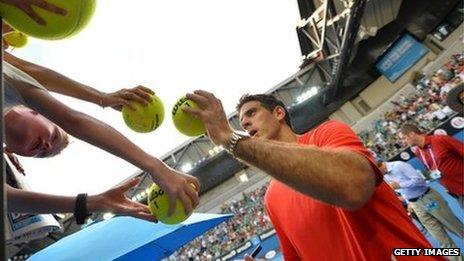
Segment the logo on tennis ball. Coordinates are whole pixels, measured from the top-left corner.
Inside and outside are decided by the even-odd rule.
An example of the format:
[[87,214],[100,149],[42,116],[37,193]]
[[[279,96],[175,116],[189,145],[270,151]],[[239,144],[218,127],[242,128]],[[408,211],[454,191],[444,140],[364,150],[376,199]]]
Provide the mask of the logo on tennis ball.
[[176,201],[176,205],[174,213],[170,216],[168,216],[169,200],[168,196],[158,185],[154,183],[150,188],[148,195],[148,202],[149,208],[152,214],[156,216],[159,221],[165,224],[177,224],[187,219],[191,214],[186,215],[183,203],[179,199]]
[[203,122],[198,118],[192,115],[186,113],[181,109],[187,107],[196,108],[200,108],[195,102],[185,97],[181,97],[175,104],[172,110],[172,116],[173,122],[178,131],[188,136],[198,136],[206,132]]
[[151,95],[152,102],[145,106],[137,102],[133,102],[132,105],[135,109],[132,109],[127,106],[123,106],[122,111],[123,118],[127,126],[133,130],[137,132],[144,133],[150,132],[158,128],[162,123],[164,119],[164,107],[160,99],[156,95]]

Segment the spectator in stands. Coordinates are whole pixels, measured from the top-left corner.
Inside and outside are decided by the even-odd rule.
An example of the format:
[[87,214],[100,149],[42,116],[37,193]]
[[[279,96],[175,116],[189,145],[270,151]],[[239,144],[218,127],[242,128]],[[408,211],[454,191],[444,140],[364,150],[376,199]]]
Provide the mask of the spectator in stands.
[[387,160],[396,155],[408,145],[394,138],[399,127],[397,127],[405,122],[414,122],[422,128],[428,131],[434,129],[442,122],[449,118],[454,113],[445,103],[449,91],[451,90],[464,79],[464,73],[463,68],[464,60],[462,54],[455,54],[450,57],[450,61],[444,65],[443,70],[438,70],[430,77],[424,74],[418,74],[414,82],[417,92],[406,95],[399,95],[398,99],[390,102],[395,105],[391,111],[385,113],[383,117],[374,121],[372,130],[362,131],[359,135],[367,147],[375,151],[383,160]]
[[272,225],[265,211],[262,203],[267,185],[253,191],[247,193],[243,193],[243,199],[239,200],[234,199],[221,205],[221,213],[232,213],[235,215],[227,222],[221,224],[201,237],[194,240],[180,249],[168,258],[170,260],[198,260],[196,259],[187,257],[192,255],[203,257],[198,259],[204,260],[208,256],[214,257],[215,259],[227,254],[246,243],[253,236],[258,236],[272,229]]
[[453,110],[457,112],[463,112],[464,110],[464,83],[460,83],[452,88],[447,94],[446,99],[446,104]]
[[12,105],[24,105],[38,112],[55,123],[68,133],[78,138],[88,142],[117,156],[124,159],[150,174],[155,182],[169,195],[169,214],[174,213],[176,200],[180,199],[184,204],[186,212],[190,212],[199,203],[198,194],[189,184],[193,183],[196,188],[200,187],[198,179],[194,177],[177,171],[169,167],[158,159],[146,153],[113,128],[96,119],[72,109],[54,98],[48,91],[56,92],[98,104],[102,106],[110,106],[119,109],[123,105],[130,105],[130,101],[139,101],[145,104],[150,100],[151,91],[142,86],[107,94],[68,78],[52,70],[20,59],[10,54],[4,53],[3,71],[5,82],[18,91],[20,95],[17,100],[11,101]]
[[426,167],[429,171],[439,177],[441,176],[440,183],[447,189],[449,194],[458,200],[459,204],[463,207],[464,195],[464,184],[463,180],[464,160],[464,144],[458,140],[446,135],[425,135],[415,124],[404,124],[401,128],[401,136],[409,146],[417,146],[414,152],[419,159]]
[[212,94],[205,91],[196,91],[186,96],[198,103],[201,109],[186,108],[185,111],[202,119],[208,131],[209,138],[216,144],[222,145],[235,157],[261,169],[273,177],[265,196],[265,205],[275,229],[286,260],[338,260],[347,259],[386,260],[391,258],[393,248],[404,247],[430,247],[429,243],[410,220],[393,191],[382,179],[382,175],[372,157],[355,134],[347,125],[334,121],[327,121],[311,131],[299,136],[292,130],[289,115],[283,103],[269,95],[255,95],[242,97],[237,107],[242,126],[251,136],[232,130],[228,122],[220,101]]
[[409,205],[413,210],[421,222],[430,233],[439,243],[441,248],[457,248],[450,236],[446,233],[445,228],[462,239],[464,235],[464,229],[463,225],[452,212],[447,203],[440,194],[428,185],[422,175],[418,173],[410,164],[402,161],[395,161],[391,162],[383,162],[379,163],[379,168],[384,175],[384,180],[395,190],[400,193],[403,198],[409,202]]

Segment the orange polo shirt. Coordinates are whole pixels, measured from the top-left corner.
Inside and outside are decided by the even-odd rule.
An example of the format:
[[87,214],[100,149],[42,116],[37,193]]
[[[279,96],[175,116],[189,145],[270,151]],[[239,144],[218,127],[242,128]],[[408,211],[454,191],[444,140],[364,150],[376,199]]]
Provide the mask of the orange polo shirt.
[[[384,181],[372,157],[354,132],[345,124],[334,121],[328,121],[300,137],[299,144],[321,147],[347,149],[359,154],[368,159],[376,173],[376,185],[375,192],[367,203],[360,209],[356,211],[349,211],[317,200],[302,194],[280,182],[272,180],[265,196],[265,205],[276,231],[285,260],[367,260],[390,260],[394,248],[421,248],[432,247],[410,219],[393,191]],[[396,256],[397,260],[411,259],[411,257]],[[434,260],[430,257],[420,257],[420,260]],[[340,173],[340,175],[350,175],[350,173]]]

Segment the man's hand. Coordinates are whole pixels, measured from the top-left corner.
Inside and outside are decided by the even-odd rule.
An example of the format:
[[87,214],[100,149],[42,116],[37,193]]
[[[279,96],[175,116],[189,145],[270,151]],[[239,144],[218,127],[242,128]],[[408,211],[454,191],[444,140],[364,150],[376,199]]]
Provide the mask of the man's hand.
[[143,86],[139,86],[129,89],[122,89],[113,93],[103,94],[101,100],[101,106],[106,107],[111,107],[116,110],[121,110],[123,105],[125,105],[133,109],[132,102],[137,102],[145,106],[151,102],[151,96],[155,93],[148,88]]
[[400,183],[394,182],[389,182],[388,185],[393,189],[397,189],[401,188],[399,184]]
[[169,203],[168,216],[170,216],[174,213],[177,199],[179,199],[182,201],[185,208],[185,213],[187,214],[191,212],[199,203],[198,191],[200,190],[200,184],[197,178],[177,171],[173,169],[169,168],[165,168],[156,176],[152,175],[154,180],[167,194],[169,199]]
[[47,25],[46,24],[46,21],[36,13],[32,7],[32,6],[36,6],[45,10],[61,15],[66,15],[67,11],[66,10],[49,3],[47,1],[43,0],[0,0],[1,2],[14,6],[19,9],[26,13],[27,15],[37,23],[43,26]]
[[131,216],[149,221],[153,221],[158,222],[155,218],[150,212],[148,206],[131,200],[123,194],[131,188],[135,186],[139,183],[140,179],[133,179],[115,188],[109,190],[97,195],[88,197],[88,208],[89,212],[110,212],[114,214],[118,214]]
[[191,94],[187,94],[187,97],[197,103],[201,109],[197,109],[189,107],[182,108],[185,112],[193,115],[200,118],[203,122],[207,130],[208,135],[212,142],[217,145],[221,145],[226,146],[228,141],[230,138],[233,131],[230,126],[223,108],[221,101],[218,99],[211,93],[202,90],[198,90]]

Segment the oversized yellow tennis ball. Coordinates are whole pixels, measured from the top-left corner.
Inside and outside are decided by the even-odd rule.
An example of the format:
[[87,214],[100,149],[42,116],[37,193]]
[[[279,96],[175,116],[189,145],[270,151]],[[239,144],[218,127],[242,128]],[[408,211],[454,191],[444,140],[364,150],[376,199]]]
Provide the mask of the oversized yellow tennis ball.
[[205,126],[202,121],[198,118],[188,114],[181,109],[187,106],[194,108],[200,108],[197,104],[191,100],[185,97],[181,97],[175,104],[172,110],[172,117],[174,124],[178,131],[188,136],[198,136],[206,132]]
[[0,2],[0,15],[8,24],[17,30],[22,32],[30,36],[42,39],[51,40],[56,40],[66,38],[74,35],[80,32],[90,21],[94,13],[96,5],[96,0],[47,0],[47,2],[61,8],[66,10],[67,14],[63,16],[43,9],[33,5],[30,7],[47,22],[45,26],[39,24],[32,19],[23,11],[11,5]]
[[18,31],[12,31],[3,35],[3,40],[10,46],[16,48],[21,48],[27,45],[28,41],[28,36]]
[[186,215],[185,212],[184,206],[181,200],[177,199],[176,203],[175,212],[170,216],[168,216],[169,200],[168,196],[158,185],[154,183],[149,189],[148,198],[148,202],[149,208],[152,214],[157,217],[159,221],[165,224],[177,224],[187,219],[192,213]]
[[132,105],[135,109],[135,111],[127,106],[123,106],[122,111],[123,118],[127,126],[136,132],[145,133],[153,131],[161,125],[164,119],[164,108],[163,104],[159,98],[155,95],[151,95],[152,102],[145,106],[137,102],[133,102]]

